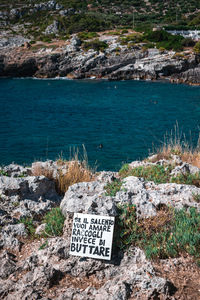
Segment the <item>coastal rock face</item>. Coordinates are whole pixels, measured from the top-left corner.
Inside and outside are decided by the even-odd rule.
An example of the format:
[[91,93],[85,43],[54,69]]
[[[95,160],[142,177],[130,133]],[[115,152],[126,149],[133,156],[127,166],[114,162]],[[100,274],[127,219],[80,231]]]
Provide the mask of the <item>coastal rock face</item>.
[[30,40],[21,36],[12,37],[8,37],[4,36],[0,38],[0,51],[2,50],[18,47],[22,46],[23,44],[30,41]]
[[199,85],[200,71],[200,66],[198,66],[196,67],[188,70],[179,74],[174,75],[171,77],[171,81],[177,83],[184,83],[188,84]]
[[[29,40],[18,37],[8,38],[5,35],[0,43],[0,76],[8,76],[21,77],[32,76],[40,78],[67,77],[76,79],[89,78],[104,78],[112,80],[135,79],[143,79],[154,80],[167,78],[174,82],[182,82],[194,84],[200,84],[199,67],[199,61],[198,57],[191,53],[187,52],[185,56],[176,56],[174,51],[165,51],[161,52],[156,49],[143,50],[141,46],[135,46],[131,49],[121,45],[118,41],[116,37],[104,36],[98,38],[103,42],[107,42],[108,46],[104,52],[98,51],[91,49],[87,51],[82,48],[80,39],[74,34],[71,39],[64,43],[63,46],[57,45],[45,45],[36,50],[21,48],[11,49],[29,41]],[[47,27],[45,33],[48,34],[57,34],[59,25],[55,20],[54,23]],[[10,48],[9,52],[4,50]]]

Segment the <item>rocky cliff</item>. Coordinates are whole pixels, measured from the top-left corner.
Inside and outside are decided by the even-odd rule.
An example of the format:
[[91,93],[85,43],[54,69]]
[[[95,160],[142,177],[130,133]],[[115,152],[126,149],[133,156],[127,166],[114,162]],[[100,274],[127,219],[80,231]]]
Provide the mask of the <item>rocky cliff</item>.
[[32,77],[45,78],[64,77],[76,79],[90,78],[116,80],[138,79],[157,80],[168,79],[174,82],[182,82],[190,84],[200,84],[200,60],[198,55],[194,55],[192,51],[188,50],[181,53],[176,53],[172,51],[154,49],[145,49],[141,44],[129,47],[122,45],[118,42],[118,37],[108,35],[105,33],[99,38],[100,42],[106,43],[107,47],[103,51],[91,49],[84,50],[79,39],[75,34],[69,41],[59,41],[52,43],[38,43],[32,46],[22,39],[21,42],[24,46],[19,47],[20,39],[8,39],[0,45],[0,77],[8,76],[13,77]]
[[[200,187],[191,185],[172,183],[158,184],[133,176],[125,177],[116,194],[111,196],[107,194],[105,188],[108,184],[112,184],[119,177],[119,173],[109,172],[97,173],[91,182],[76,183],[70,187],[63,197],[59,196],[55,188],[55,181],[44,176],[34,176],[34,170],[45,169],[51,172],[52,178],[56,178],[60,169],[65,172],[65,165],[57,162],[48,161],[35,163],[28,169],[14,164],[1,168],[0,185],[1,198],[0,205],[0,299],[41,299],[45,300],[49,299],[89,299],[119,300],[134,299],[188,299],[198,299],[199,287],[199,269],[193,259],[189,256],[183,256],[157,261],[148,260],[143,250],[133,245],[126,250],[113,249],[112,260],[108,261],[70,256],[69,252],[72,218],[74,212],[78,212],[111,216],[118,216],[118,205],[130,204],[135,206],[138,220],[154,220],[164,207],[170,206],[180,210],[184,208],[188,209],[194,207],[200,212],[200,204],[193,195],[200,195]],[[129,165],[130,170],[139,167],[155,167],[164,166],[166,171],[172,166],[169,176],[174,177],[183,174],[191,176],[199,173],[200,169],[187,163],[182,162],[180,158],[174,155],[168,160],[164,159],[155,161],[155,156],[143,162],[136,161]],[[65,222],[62,235],[58,237],[51,235],[44,237],[45,224],[43,222],[43,216],[54,207],[59,206],[65,218]],[[33,240],[30,236],[30,229],[32,225],[37,230]],[[30,223],[24,222],[25,218]]]

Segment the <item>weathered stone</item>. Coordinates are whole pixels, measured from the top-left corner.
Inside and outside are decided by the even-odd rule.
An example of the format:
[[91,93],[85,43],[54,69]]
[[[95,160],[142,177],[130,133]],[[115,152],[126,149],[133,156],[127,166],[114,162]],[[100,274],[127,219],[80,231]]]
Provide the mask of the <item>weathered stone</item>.
[[190,174],[194,175],[200,173],[200,169],[198,167],[192,166],[193,165],[186,163],[181,164],[183,165],[177,166],[172,170],[172,171],[170,175],[175,177],[181,174]]
[[0,176],[0,189],[1,193],[6,195],[8,196],[12,196],[19,195],[21,200],[24,199],[30,199],[36,201],[40,199],[44,199],[53,200],[56,202],[59,198],[55,190],[55,186],[54,182],[50,180],[43,176],[30,176],[23,178],[16,178],[4,176]]
[[2,230],[2,233],[8,235],[8,236],[11,235],[15,237],[27,237],[27,232],[24,224],[22,223],[18,224],[5,226],[4,227]]
[[46,265],[38,267],[37,266],[34,270],[27,273],[24,278],[24,283],[30,285],[39,289],[44,288],[50,288],[57,283],[62,276],[62,273],[47,264]]
[[46,224],[44,223],[42,224],[40,224],[36,229],[35,234],[38,235],[42,235],[45,229]]
[[107,183],[102,183],[98,181],[89,182],[79,183],[70,186],[63,199],[60,206],[63,214],[67,217],[67,213],[76,213],[80,212],[84,213],[104,215],[116,215],[116,206],[114,202],[111,197],[106,197],[104,187]]
[[11,164],[7,166],[2,169],[4,173],[5,172],[8,176],[17,177],[24,177],[30,175],[31,175],[31,169],[29,168],[25,168],[19,165],[15,164]]
[[177,184],[173,183],[159,184],[157,185],[152,182],[145,182],[144,179],[131,176],[124,179],[122,187],[120,191],[116,194],[115,201],[119,203],[128,203],[135,204],[137,209],[136,210],[138,216],[143,218],[157,215],[156,214],[158,209],[162,206],[172,206],[178,209],[191,207],[195,207],[200,211],[200,204],[196,202],[193,197],[194,194],[200,194],[200,188],[193,186]]
[[15,256],[11,254],[6,251],[4,251],[0,256],[0,277],[1,279],[5,279],[11,274],[14,272],[15,272],[16,268]]

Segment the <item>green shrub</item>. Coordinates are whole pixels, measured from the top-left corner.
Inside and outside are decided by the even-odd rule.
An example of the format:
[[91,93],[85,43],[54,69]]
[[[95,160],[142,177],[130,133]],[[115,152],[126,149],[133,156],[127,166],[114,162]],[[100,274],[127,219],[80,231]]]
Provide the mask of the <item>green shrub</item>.
[[200,203],[200,193],[193,193],[192,196],[193,196],[193,200],[197,202],[198,203]]
[[157,31],[150,31],[145,34],[144,37],[151,42],[155,42],[157,45],[157,47],[158,49],[162,47],[168,50],[170,50],[172,49],[176,51],[179,51],[183,49],[182,40],[184,40],[183,36],[173,35],[163,30],[159,30]]
[[112,35],[110,36],[115,35],[120,35],[121,34],[120,31],[110,31],[112,32],[108,32],[107,35]]
[[179,184],[183,184],[194,185],[198,187],[200,187],[200,171],[199,173],[193,174],[181,174],[175,177],[172,177],[170,181],[170,182]]
[[117,47],[113,50],[116,52],[120,52],[121,50],[121,48],[119,47]]
[[120,190],[122,185],[122,181],[119,179],[117,179],[112,182],[107,184],[104,188],[106,191],[106,196],[110,196],[114,197],[119,190]]
[[119,215],[116,219],[115,238],[114,237],[115,247],[122,249],[128,249],[129,246],[133,245],[142,248],[145,252],[147,258],[163,258],[176,257],[183,253],[188,253],[198,259],[200,258],[200,230],[199,232],[200,224],[200,213],[197,212],[196,208],[190,208],[188,212],[184,209],[176,210],[173,208],[169,208],[165,211],[161,211],[154,217],[137,220],[135,206],[130,204],[127,204],[119,206]]
[[129,164],[124,164],[119,171],[119,175],[123,177],[126,177],[127,174],[130,169]]
[[159,50],[159,52],[163,53],[166,49],[164,47],[160,47]]
[[131,169],[127,169],[127,171],[122,171],[120,170],[122,177],[132,176],[141,177],[148,181],[153,181],[158,184],[163,183],[169,182],[169,176],[172,169],[172,167],[170,166],[166,167],[159,165],[153,165],[151,166],[146,166],[148,167],[141,166]]
[[125,34],[129,32],[128,31],[127,29],[123,29],[121,32],[121,34]]
[[49,43],[52,41],[51,37],[47,36],[40,36],[40,41],[44,42]]
[[137,43],[139,43],[143,41],[143,35],[140,33],[133,33],[124,37],[119,38],[119,40],[118,40],[121,44],[122,45],[126,45],[130,42]]
[[79,39],[83,41],[84,40],[90,39],[100,36],[95,32],[82,32],[78,33],[78,35]]
[[193,49],[196,54],[200,54],[200,41],[196,43]]
[[0,170],[0,176],[5,176],[9,177],[8,173],[3,170]]
[[39,248],[39,250],[41,250],[45,249],[48,245],[48,241],[46,240]]
[[63,232],[63,229],[65,218],[62,214],[61,210],[58,206],[57,208],[53,208],[50,212],[48,212],[44,218],[44,223],[46,223],[45,230],[45,235],[50,236],[61,236]]
[[68,34],[64,35],[60,35],[60,39],[65,41],[69,39],[70,39],[70,35]]
[[31,218],[26,217],[21,219],[20,219],[19,223],[23,223],[24,224],[29,236],[31,236],[33,239],[35,236],[35,230],[36,230],[34,225],[33,223],[33,219]]
[[194,40],[190,38],[184,38],[186,39],[182,40],[182,46],[185,47],[193,47],[195,44]]
[[116,223],[114,235],[114,247],[120,248],[121,249],[125,249],[129,246],[136,243],[140,237],[140,235],[138,231],[138,225],[136,221],[136,207],[133,205],[129,204],[125,204],[123,205],[119,205],[118,208],[118,217],[116,217]]
[[172,58],[175,59],[184,59],[185,56],[183,55],[185,54],[179,53],[178,52],[174,54]]
[[182,253],[187,253],[196,257],[199,258],[200,240],[200,234],[199,230],[200,222],[200,215],[195,208],[191,208],[188,213],[185,209],[175,212],[174,216],[169,224],[164,227],[159,233],[154,233],[148,238],[146,237],[142,242],[146,254],[148,258],[162,258],[175,257]]
[[98,40],[100,39],[96,39],[88,42],[84,42],[83,47],[84,50],[89,51],[87,50],[92,49],[96,51],[101,51],[103,52],[107,47],[108,49],[108,44],[105,42]]
[[143,45],[143,50],[145,50],[150,49],[155,47],[155,44],[150,42]]
[[127,45],[128,50],[129,49],[133,49],[131,48],[135,47],[136,44],[133,42],[129,42]]

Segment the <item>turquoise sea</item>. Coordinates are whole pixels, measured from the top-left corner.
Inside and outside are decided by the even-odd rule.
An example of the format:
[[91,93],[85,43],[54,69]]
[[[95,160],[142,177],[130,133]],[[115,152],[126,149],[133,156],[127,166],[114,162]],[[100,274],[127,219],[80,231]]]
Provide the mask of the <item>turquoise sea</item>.
[[[86,148],[90,164],[97,164],[99,170],[116,170],[120,168],[122,163],[144,158],[152,150],[152,146],[156,147],[162,144],[164,135],[174,129],[175,124],[178,123],[180,131],[185,134],[190,143],[195,144],[197,140],[200,127],[200,87],[195,87],[157,82],[129,81],[91,81],[49,80],[23,79],[0,79],[0,164],[4,165],[13,162],[24,164],[28,164],[35,160],[55,159],[61,155],[68,159],[70,154],[70,148],[77,147],[81,150],[83,143]],[[101,143],[102,148],[98,147]]]

